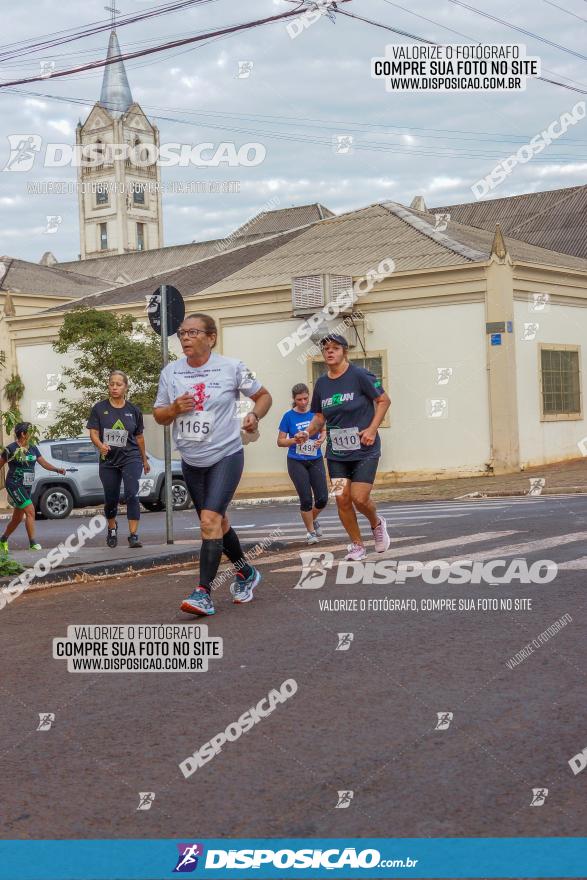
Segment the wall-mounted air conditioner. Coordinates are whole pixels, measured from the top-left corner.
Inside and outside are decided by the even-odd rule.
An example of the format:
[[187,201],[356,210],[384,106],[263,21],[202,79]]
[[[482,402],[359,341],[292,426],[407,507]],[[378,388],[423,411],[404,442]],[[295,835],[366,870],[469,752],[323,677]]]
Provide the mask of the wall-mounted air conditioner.
[[349,314],[353,310],[352,289],[352,277],[348,275],[328,274],[299,276],[292,278],[292,309],[294,316],[306,316],[318,312],[330,303],[338,304],[340,314]]

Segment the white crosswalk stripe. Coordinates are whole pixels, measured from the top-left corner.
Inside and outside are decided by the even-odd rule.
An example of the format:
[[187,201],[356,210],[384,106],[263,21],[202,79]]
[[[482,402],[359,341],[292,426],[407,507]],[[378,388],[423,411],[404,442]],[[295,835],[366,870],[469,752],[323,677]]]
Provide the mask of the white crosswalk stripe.
[[[421,554],[451,547],[467,545],[477,543],[481,543],[514,535],[520,533],[514,530],[502,531],[482,532],[419,544],[410,544],[394,548],[393,554],[389,551],[385,554],[381,554],[380,558],[395,558],[395,556],[405,556],[411,554]],[[487,551],[487,553],[492,553],[493,549]],[[472,558],[469,554],[466,558]]]
[[581,557],[563,562],[557,564],[559,570],[587,570],[587,557],[581,555]]
[[[466,554],[466,558],[474,561],[488,558],[489,556],[494,559],[511,556],[524,557],[528,555],[579,542],[587,542],[587,532],[578,532],[567,535],[558,535],[547,538],[515,544],[503,545],[489,548],[485,551],[479,551],[472,554]],[[462,554],[447,559],[448,563],[464,558]]]

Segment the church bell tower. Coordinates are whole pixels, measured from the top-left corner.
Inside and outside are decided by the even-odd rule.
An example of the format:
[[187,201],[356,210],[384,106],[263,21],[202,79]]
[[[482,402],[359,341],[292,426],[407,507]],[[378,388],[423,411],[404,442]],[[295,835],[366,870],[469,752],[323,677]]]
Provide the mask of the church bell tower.
[[156,161],[159,145],[159,132],[133,100],[116,32],[113,26],[110,36],[100,98],[83,124],[79,122],[76,132],[76,142],[80,156],[78,168],[78,190],[80,233],[80,260],[159,248],[163,246],[160,169]]

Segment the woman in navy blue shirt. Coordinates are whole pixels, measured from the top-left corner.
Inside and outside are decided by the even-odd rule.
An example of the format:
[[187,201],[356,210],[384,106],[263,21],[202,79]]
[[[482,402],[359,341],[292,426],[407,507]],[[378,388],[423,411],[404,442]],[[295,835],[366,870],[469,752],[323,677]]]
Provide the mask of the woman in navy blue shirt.
[[360,561],[367,555],[356,514],[356,510],[367,518],[372,529],[376,552],[386,552],[390,547],[390,539],[385,518],[379,515],[371,495],[381,452],[381,441],[377,432],[390,405],[390,400],[378,378],[371,372],[348,361],[348,340],[339,334],[332,334],[323,338],[320,343],[327,370],[315,383],[311,407],[314,414],[311,424],[296,435],[296,442],[302,443],[311,432],[326,428],[328,437],[326,455],[340,519],[351,540],[345,560]]
[[316,433],[301,443],[295,439],[295,435],[307,428],[312,420],[314,414],[309,411],[309,388],[301,382],[292,388],[293,407],[285,413],[280,422],[277,446],[288,448],[287,465],[289,475],[295,487],[300,500],[300,510],[302,519],[307,530],[306,544],[316,544],[322,533],[317,518],[321,510],[326,506],[328,499],[328,489],[321,447],[326,435],[325,431]]

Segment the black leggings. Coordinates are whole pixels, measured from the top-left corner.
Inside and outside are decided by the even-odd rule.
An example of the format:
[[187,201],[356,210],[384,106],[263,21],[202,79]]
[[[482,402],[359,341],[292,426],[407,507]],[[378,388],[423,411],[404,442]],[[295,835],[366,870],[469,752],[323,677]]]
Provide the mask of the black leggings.
[[202,467],[194,466],[182,460],[182,472],[191,498],[199,517],[202,509],[208,509],[224,516],[238,486],[244,466],[244,453],[241,449],[236,452],[221,459],[212,465]]
[[114,466],[103,463],[99,464],[99,475],[103,486],[105,499],[104,514],[107,519],[112,519],[117,516],[120,493],[121,482],[124,482],[125,501],[127,508],[127,520],[140,520],[140,505],[138,497],[139,481],[143,468],[141,459],[132,458],[120,466]]
[[320,509],[326,507],[328,499],[328,490],[323,458],[321,456],[313,460],[304,461],[288,457],[287,462],[288,472],[300,499],[300,511],[311,511],[313,507]]

